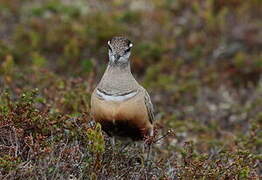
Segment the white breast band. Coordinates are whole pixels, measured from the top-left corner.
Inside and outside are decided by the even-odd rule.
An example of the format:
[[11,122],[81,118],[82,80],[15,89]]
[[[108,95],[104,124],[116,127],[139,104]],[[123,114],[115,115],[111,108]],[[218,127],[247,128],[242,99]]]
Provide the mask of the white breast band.
[[99,97],[106,101],[117,101],[117,102],[126,100],[135,96],[138,92],[138,91],[131,92],[127,94],[121,95],[110,95],[100,91],[97,88],[96,92]]

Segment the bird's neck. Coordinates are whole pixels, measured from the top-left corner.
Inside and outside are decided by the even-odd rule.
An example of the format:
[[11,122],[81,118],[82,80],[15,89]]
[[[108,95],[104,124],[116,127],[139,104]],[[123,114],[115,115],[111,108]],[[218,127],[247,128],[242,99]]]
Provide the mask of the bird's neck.
[[132,90],[136,88],[138,84],[131,72],[130,63],[128,62],[129,63],[124,66],[120,66],[116,65],[117,66],[111,65],[109,64],[99,84],[99,88],[103,89],[107,92],[112,93],[126,92]]
[[110,61],[108,65],[105,73],[109,73],[107,74],[112,75],[116,74],[114,75],[127,74],[131,74],[132,76],[131,71],[130,62],[122,63],[123,64],[118,64],[110,63]]

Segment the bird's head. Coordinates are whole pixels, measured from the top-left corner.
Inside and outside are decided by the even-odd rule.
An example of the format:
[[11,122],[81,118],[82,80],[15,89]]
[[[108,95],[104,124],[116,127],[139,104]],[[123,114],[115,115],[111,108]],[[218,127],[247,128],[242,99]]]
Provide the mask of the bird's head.
[[124,37],[114,37],[109,41],[108,42],[109,56],[109,60],[110,64],[120,65],[125,64],[127,64],[129,61],[129,57],[131,53],[131,49],[133,45],[131,42],[131,41]]

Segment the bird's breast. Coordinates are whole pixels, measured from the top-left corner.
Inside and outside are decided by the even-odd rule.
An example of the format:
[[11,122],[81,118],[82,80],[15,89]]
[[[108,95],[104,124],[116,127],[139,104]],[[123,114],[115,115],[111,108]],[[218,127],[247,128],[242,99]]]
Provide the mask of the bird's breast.
[[[96,119],[105,119],[109,121],[124,120],[139,119],[143,119],[146,117],[143,117],[145,113],[146,109],[145,110],[144,104],[139,98],[135,97],[131,98],[129,93],[128,95],[127,95],[123,97],[107,97],[103,96],[103,98],[100,98],[96,96],[91,99],[92,112]],[[131,94],[134,95],[136,94]]]
[[144,99],[139,96],[139,94],[125,101],[107,101],[102,99],[95,95],[92,95],[91,102],[91,108],[94,119],[101,124],[103,129],[109,134],[111,134],[115,136],[130,137],[133,139],[141,139],[143,136],[143,131],[146,131],[152,127],[151,123],[149,121],[147,110],[145,106]]

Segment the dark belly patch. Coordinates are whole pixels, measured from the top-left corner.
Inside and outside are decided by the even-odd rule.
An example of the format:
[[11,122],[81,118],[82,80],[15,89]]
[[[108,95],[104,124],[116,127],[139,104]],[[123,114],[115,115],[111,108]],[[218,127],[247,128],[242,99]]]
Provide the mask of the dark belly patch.
[[127,121],[115,121],[115,123],[114,123],[111,121],[101,121],[100,123],[102,127],[102,131],[103,130],[110,136],[117,136],[123,138],[130,138],[134,141],[136,141],[143,140],[144,136],[144,132],[136,126],[132,124]]

